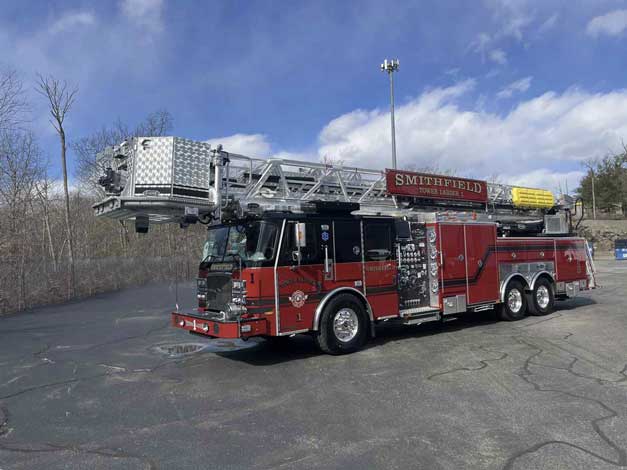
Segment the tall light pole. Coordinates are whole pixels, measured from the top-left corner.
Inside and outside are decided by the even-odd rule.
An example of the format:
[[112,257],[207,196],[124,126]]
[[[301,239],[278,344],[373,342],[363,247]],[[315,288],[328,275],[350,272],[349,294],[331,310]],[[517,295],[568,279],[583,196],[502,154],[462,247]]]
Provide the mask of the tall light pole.
[[391,123],[391,132],[392,154],[392,162],[393,170],[397,168],[396,150],[395,129],[394,104],[394,95],[393,72],[397,71],[399,67],[399,60],[395,59],[389,60],[385,59],[381,66],[381,70],[387,72],[389,77],[390,85],[390,95]]

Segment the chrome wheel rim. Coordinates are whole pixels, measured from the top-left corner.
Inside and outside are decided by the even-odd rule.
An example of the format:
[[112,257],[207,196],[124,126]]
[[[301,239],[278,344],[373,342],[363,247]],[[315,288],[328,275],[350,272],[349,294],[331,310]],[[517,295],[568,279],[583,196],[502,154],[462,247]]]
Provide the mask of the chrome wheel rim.
[[342,308],[335,314],[333,322],[333,328],[334,334],[339,341],[344,342],[348,342],[355,338],[358,332],[359,326],[357,314],[351,308]]
[[513,289],[509,292],[507,301],[509,309],[514,313],[518,313],[521,310],[523,302],[521,292],[517,289]]
[[545,309],[549,305],[550,299],[550,295],[547,287],[543,285],[537,287],[536,294],[536,300],[537,304],[541,309]]

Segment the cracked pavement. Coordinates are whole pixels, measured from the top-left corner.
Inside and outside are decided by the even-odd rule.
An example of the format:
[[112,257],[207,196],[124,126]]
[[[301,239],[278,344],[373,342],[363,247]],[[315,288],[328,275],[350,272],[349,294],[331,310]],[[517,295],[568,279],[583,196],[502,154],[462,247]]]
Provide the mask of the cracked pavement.
[[[174,285],[153,285],[0,318],[0,469],[48,469],[291,468],[560,469],[614,469],[627,467],[627,262],[597,261],[602,288],[557,305],[557,311],[549,317],[530,317],[515,323],[496,322],[491,312],[471,314],[447,324],[406,327],[385,324],[377,329],[378,337],[359,353],[336,357],[319,354],[308,337],[293,337],[286,346],[272,346],[262,340],[240,341],[210,340],[169,327],[169,311],[175,300]],[[179,299],[195,299],[191,284],[179,286]],[[177,355],[165,354],[170,346],[190,344]]]

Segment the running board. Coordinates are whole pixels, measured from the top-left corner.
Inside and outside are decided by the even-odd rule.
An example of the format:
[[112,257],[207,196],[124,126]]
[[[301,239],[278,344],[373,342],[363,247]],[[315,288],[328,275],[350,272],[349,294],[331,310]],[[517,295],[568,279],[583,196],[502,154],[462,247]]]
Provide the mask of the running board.
[[[440,311],[422,307],[423,308],[408,309],[400,312],[401,317],[405,320],[401,324],[408,325],[417,325],[433,321],[439,321],[441,318]],[[410,316],[410,313],[414,313],[414,314]]]
[[470,307],[470,309],[474,312],[479,312],[483,311],[492,310],[495,308],[495,304],[493,303],[489,304],[479,305],[475,307]]

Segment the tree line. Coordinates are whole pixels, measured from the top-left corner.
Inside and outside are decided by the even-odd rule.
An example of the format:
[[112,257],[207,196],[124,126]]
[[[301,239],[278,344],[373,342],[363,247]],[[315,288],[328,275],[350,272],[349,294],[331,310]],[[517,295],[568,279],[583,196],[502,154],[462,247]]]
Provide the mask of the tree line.
[[[162,110],[154,111],[134,126],[119,120],[87,136],[73,136],[64,125],[81,93],[76,86],[51,76],[37,75],[34,86],[37,95],[48,108],[50,124],[58,137],[59,147],[49,153],[43,151],[33,127],[32,104],[27,98],[26,85],[15,71],[0,69],[0,313],[23,310],[39,305],[64,301],[153,281],[169,279],[189,279],[195,276],[205,231],[203,226],[192,226],[187,231],[172,225],[153,225],[149,234],[137,234],[124,222],[94,217],[91,205],[105,194],[96,183],[104,168],[96,155],[106,147],[135,136],[159,136],[172,132],[173,120],[169,112]],[[56,160],[62,171],[62,182],[50,177],[51,163]],[[73,180],[70,176],[68,158],[70,151],[73,159]]]
[[587,171],[576,191],[577,195],[582,198],[589,217],[593,214],[593,205],[597,216],[619,214],[627,217],[627,147],[624,147],[623,152],[615,154],[611,154],[601,158],[592,159],[583,163]]

